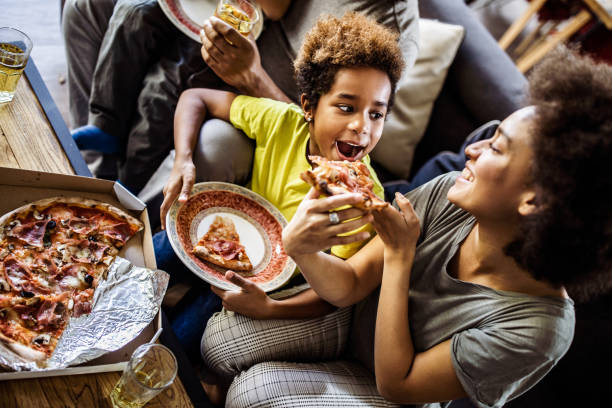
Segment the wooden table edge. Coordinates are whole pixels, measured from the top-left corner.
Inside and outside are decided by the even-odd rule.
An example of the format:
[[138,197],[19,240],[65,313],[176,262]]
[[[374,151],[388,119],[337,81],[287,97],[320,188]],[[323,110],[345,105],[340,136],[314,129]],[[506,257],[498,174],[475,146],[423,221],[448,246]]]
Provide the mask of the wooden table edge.
[[82,176],[93,177],[72,137],[70,132],[64,120],[48,90],[32,58],[29,59],[24,72],[38,100],[66,155],[76,174]]

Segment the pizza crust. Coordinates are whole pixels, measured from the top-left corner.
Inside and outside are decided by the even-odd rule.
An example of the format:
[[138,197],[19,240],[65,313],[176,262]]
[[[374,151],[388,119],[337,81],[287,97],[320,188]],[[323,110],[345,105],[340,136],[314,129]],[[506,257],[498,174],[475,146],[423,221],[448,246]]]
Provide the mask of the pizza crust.
[[216,265],[236,271],[244,272],[248,272],[252,270],[252,263],[233,259],[227,260],[220,256],[210,251],[203,245],[199,245],[193,248],[193,253],[199,257],[204,260],[212,263]]
[[37,363],[40,363],[47,359],[47,355],[43,352],[33,349],[22,344],[0,333],[0,340],[6,347],[8,349],[22,358],[29,361],[33,361]]
[[50,198],[42,199],[22,206],[0,217],[0,227],[13,217],[12,216],[22,212],[27,212],[33,210],[44,209],[55,204],[62,204],[75,205],[86,208],[91,208],[110,213],[129,224],[137,232],[145,228],[142,222],[124,211],[110,204],[95,200],[79,197],[52,197]]

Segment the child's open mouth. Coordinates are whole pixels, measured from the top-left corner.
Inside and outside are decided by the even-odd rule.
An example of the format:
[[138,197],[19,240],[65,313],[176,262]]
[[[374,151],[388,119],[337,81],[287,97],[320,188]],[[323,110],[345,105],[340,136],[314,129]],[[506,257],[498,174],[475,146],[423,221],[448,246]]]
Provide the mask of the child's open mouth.
[[359,145],[354,144],[347,142],[340,141],[336,141],[336,147],[340,157],[343,160],[355,161],[364,149],[364,147]]

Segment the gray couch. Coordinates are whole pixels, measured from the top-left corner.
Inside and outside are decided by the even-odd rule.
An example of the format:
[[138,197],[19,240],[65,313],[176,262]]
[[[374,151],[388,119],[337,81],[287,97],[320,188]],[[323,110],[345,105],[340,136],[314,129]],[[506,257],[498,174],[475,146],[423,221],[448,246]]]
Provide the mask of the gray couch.
[[425,135],[417,147],[413,164],[413,174],[425,161],[441,150],[456,150],[462,143],[467,135],[479,126],[493,119],[501,120],[520,107],[527,87],[526,79],[516,68],[512,61],[480,22],[472,10],[461,0],[421,0],[419,6],[420,16],[463,26],[465,30],[465,37],[450,68],[443,88],[435,103],[431,118]]

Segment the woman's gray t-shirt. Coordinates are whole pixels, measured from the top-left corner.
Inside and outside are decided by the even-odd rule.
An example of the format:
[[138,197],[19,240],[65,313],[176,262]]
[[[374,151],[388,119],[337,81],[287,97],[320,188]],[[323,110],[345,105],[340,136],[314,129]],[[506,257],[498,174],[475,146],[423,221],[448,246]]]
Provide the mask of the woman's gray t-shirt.
[[[454,172],[442,176],[407,194],[420,220],[421,233],[412,270],[409,303],[410,329],[416,353],[422,352],[450,338],[452,359],[456,374],[472,402],[479,407],[499,407],[531,388],[549,371],[567,351],[573,338],[575,320],[573,300],[553,297],[541,297],[497,290],[453,278],[447,272],[447,265],[476,222],[472,215],[449,202],[446,196],[458,173]],[[378,296],[378,290],[356,306],[350,343],[351,353],[373,371],[374,329]]]

